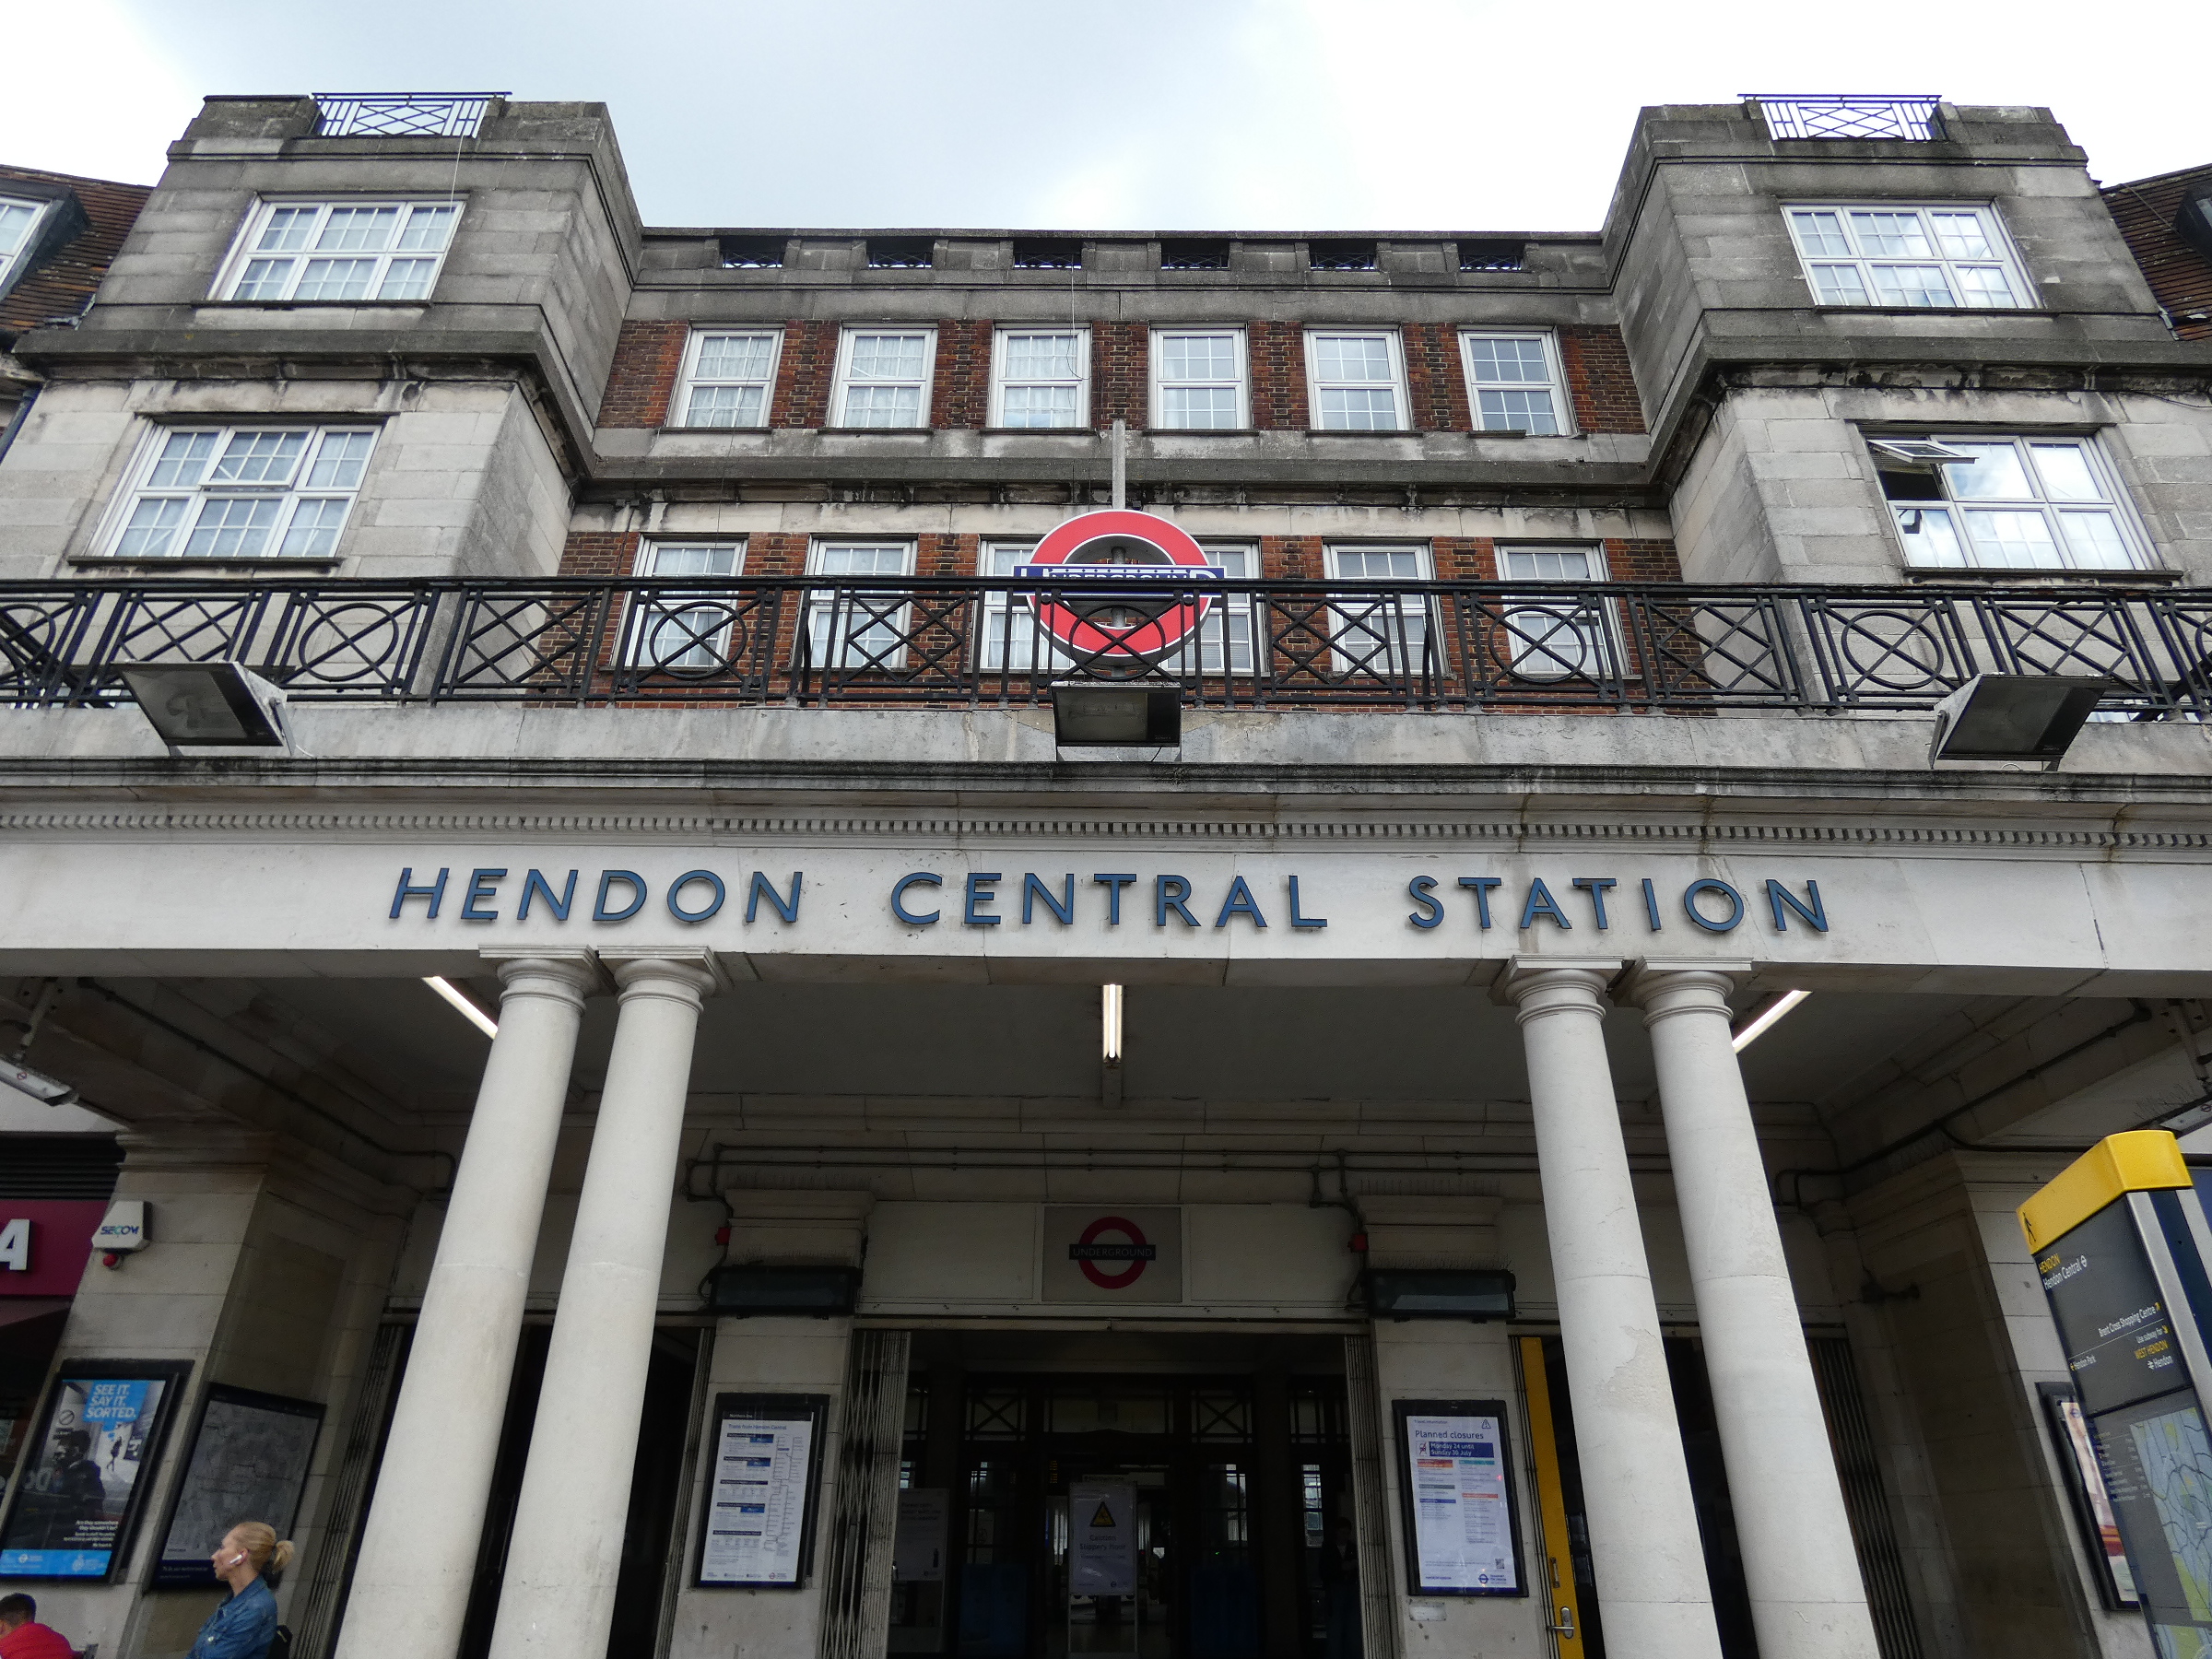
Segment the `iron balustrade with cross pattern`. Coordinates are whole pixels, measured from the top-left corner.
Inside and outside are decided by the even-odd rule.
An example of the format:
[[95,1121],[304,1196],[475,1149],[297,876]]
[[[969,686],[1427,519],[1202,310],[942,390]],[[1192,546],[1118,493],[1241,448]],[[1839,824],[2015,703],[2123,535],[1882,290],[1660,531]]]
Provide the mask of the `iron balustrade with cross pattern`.
[[2212,715],[2212,589],[2088,584],[1860,587],[1404,581],[1177,580],[1171,569],[1032,580],[876,575],[580,579],[158,578],[0,582],[0,704],[104,707],[128,699],[117,669],[131,663],[238,661],[304,701],[957,707],[1047,702],[1053,680],[1087,677],[1176,683],[1188,705],[1236,709],[1566,710],[1878,712],[1924,711],[1978,672],[2108,677],[2107,712],[2147,719]]

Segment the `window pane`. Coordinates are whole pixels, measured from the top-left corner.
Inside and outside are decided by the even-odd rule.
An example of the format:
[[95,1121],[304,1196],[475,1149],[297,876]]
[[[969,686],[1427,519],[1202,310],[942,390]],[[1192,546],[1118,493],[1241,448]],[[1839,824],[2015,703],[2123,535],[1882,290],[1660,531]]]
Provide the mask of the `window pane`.
[[769,337],[751,335],[709,335],[701,342],[695,376],[700,380],[762,380],[768,373],[772,343]]
[[1335,549],[1338,576],[1353,580],[1418,580],[1422,575],[1419,552],[1411,548],[1351,548]]
[[906,551],[902,546],[863,546],[859,547],[825,547],[818,551],[818,572],[828,575],[899,575],[904,573]]
[[918,379],[921,375],[925,339],[920,335],[860,335],[853,336],[851,357],[851,372],[853,377],[875,379]]
[[1005,340],[1006,378],[1009,381],[1025,380],[1074,379],[1077,377],[1077,335],[1063,334],[1059,335],[1008,335]]
[[277,431],[243,431],[234,434],[210,476],[214,482],[279,485],[289,482],[304,452],[310,433],[300,429]]
[[1237,376],[1237,357],[1234,336],[1227,335],[1172,335],[1160,337],[1161,378],[1171,380],[1235,380]]
[[649,566],[641,574],[659,576],[728,576],[735,573],[738,550],[735,546],[709,546],[665,545],[652,548]]
[[686,418],[687,425],[696,426],[734,427],[761,426],[766,392],[764,385],[736,386],[700,386],[692,392]]
[[1913,567],[1963,568],[1967,561],[1948,510],[1939,508],[1899,507],[1895,509],[1907,563]]
[[1868,298],[1858,266],[1851,265],[1819,265],[1812,267],[1817,290],[1821,302],[1831,304],[1862,305],[1868,303]]
[[148,481],[154,488],[188,487],[197,484],[207,462],[214,453],[218,438],[217,432],[173,432],[165,439],[159,458]]
[[280,497],[263,497],[248,499],[217,498],[206,501],[186,544],[186,554],[193,557],[245,558],[259,557],[285,503]]
[[1077,426],[1077,388],[1070,386],[1008,387],[1004,394],[1003,424],[1008,427],[1050,428]]
[[1953,498],[1971,500],[2031,500],[2035,498],[2016,447],[2010,443],[1982,443],[1957,441],[1949,446],[1976,457],[1971,465],[1950,464],[1940,468]]
[[35,208],[18,203],[0,203],[0,260],[11,256],[19,251],[38,214]]
[[913,428],[922,425],[919,386],[856,386],[848,388],[844,424],[853,427],[885,428]]
[[351,252],[356,251],[380,252],[389,247],[401,213],[397,207],[333,207],[314,245],[320,251]]
[[1594,579],[1598,573],[1591,548],[1563,548],[1512,549],[1505,551],[1503,575],[1509,579],[1544,581],[1582,581]]
[[1961,300],[1966,306],[1984,309],[2014,307],[2018,302],[2001,268],[1993,266],[1983,267],[1962,267],[1956,272]]
[[265,252],[294,251],[305,248],[320,209],[312,206],[274,207],[255,246],[256,250]]
[[2076,443],[2033,443],[2029,446],[2046,499],[2071,501],[2093,501],[2105,500],[2082,445]]
[[1559,429],[1549,390],[1485,390],[1478,396],[1483,427],[1487,429],[1507,429],[1525,431],[1533,435],[1556,435]]
[[1832,212],[1795,212],[1791,216],[1801,247],[1807,255],[1849,256],[1853,252],[1843,231],[1839,215]]
[[1548,382],[1551,377],[1542,340],[1532,338],[1477,338],[1467,341],[1469,360],[1477,382]]
[[1319,336],[1314,341],[1316,377],[1324,381],[1347,381],[1391,382],[1393,377],[1387,341],[1377,337]]
[[385,277],[379,288],[378,298],[390,300],[415,300],[428,297],[437,268],[437,261],[432,257],[394,259],[388,266]]
[[1168,428],[1227,429],[1238,425],[1237,395],[1232,388],[1169,388],[1162,391],[1162,424]]
[[280,298],[295,262],[289,259],[255,258],[249,262],[233,293],[233,298],[242,300],[261,300]]
[[130,521],[116,551],[121,557],[157,557],[169,553],[175,531],[182,524],[190,502],[183,498],[143,499],[136,502]]
[[1394,394],[1388,389],[1324,388],[1319,394],[1319,426],[1324,429],[1393,430],[1396,429]]
[[1911,212],[1854,212],[1850,217],[1863,253],[1877,256],[1927,257],[1933,255],[1918,215]]
[[2084,512],[2075,511],[2059,514],[2075,567],[2088,569],[2129,569],[2136,564],[2114,514],[2108,511]]
[[2059,568],[2063,563],[2043,512],[2033,510],[1971,510],[1965,514],[1968,530],[1974,546],[1977,564],[2001,568]]
[[404,251],[441,252],[447,243],[459,209],[452,206],[417,206],[411,210],[406,226],[399,237],[397,247]]
[[1945,257],[1954,259],[1994,258],[1998,255],[1986,238],[1978,214],[1936,212],[1930,215],[1940,251]]
[[301,557],[334,557],[338,537],[347,515],[347,502],[341,500],[305,500],[299,504],[279,550],[281,555]]
[[305,483],[311,488],[353,488],[358,487],[375,436],[370,432],[334,432],[325,435]]
[[377,263],[374,259],[312,259],[309,260],[294,298],[301,300],[357,300],[366,297]]
[[1873,267],[1875,282],[1883,304],[1917,307],[1950,307],[1955,301],[1940,265],[1877,265]]

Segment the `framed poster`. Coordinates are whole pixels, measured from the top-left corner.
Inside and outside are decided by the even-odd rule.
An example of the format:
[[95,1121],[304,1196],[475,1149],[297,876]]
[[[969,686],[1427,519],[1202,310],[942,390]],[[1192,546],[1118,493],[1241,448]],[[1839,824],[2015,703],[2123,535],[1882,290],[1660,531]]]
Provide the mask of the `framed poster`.
[[2070,1384],[2045,1382],[2038,1385],[2058,1460],[2105,1607],[2111,1611],[2140,1606],[2132,1568],[2122,1544],[2116,1517],[2077,1393]]
[[18,1469],[12,1501],[0,1525],[0,1579],[48,1579],[106,1583],[121,1569],[180,1394],[192,1367],[187,1361],[64,1361],[49,1391]]
[[152,1588],[211,1588],[217,1585],[210,1557],[230,1527],[246,1519],[262,1521],[276,1528],[279,1537],[288,1537],[295,1523],[324,1414],[321,1404],[215,1383],[208,1388],[149,1581]]
[[811,1571],[827,1395],[724,1394],[715,1397],[710,1448],[709,1490],[703,1513],[694,1584],[700,1587],[799,1588]]
[[1406,1545],[1408,1592],[1419,1595],[1527,1595],[1509,1447],[1507,1405],[1501,1400],[1400,1400],[1393,1403],[1395,1451]]

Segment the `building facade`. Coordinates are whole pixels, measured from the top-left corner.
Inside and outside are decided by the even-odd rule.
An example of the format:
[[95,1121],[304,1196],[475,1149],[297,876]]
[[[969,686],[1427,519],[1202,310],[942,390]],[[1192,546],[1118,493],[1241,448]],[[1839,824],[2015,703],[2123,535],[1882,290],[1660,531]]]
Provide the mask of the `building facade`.
[[[182,1654],[218,1594],[194,1559],[249,1508],[302,1546],[280,1597],[301,1654],[1240,1659],[1447,1653],[1869,1659],[2150,1652],[2065,1430],[2065,1370],[2011,1207],[2100,1134],[2196,1112],[2208,1077],[2212,343],[2172,297],[2204,290],[2185,189],[2101,192],[2049,111],[1841,98],[1644,110],[1603,229],[1586,235],[646,228],[604,107],[481,97],[208,100],[74,324],[25,327],[13,354],[40,385],[1,464],[1,952],[27,1066],[121,1129],[112,1248],[87,1265],[17,1443],[0,1571],[109,1658]],[[2092,680],[2100,710],[2055,763],[1931,760],[1935,704],[1982,675]],[[205,715],[179,673],[238,664],[287,700]]]

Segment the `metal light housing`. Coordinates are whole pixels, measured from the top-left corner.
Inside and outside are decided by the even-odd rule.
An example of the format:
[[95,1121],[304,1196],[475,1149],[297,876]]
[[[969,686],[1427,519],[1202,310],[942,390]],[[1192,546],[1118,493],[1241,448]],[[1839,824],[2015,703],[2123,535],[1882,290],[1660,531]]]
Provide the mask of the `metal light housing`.
[[18,1056],[0,1061],[0,1083],[46,1105],[60,1106],[73,1103],[79,1095],[76,1086],[32,1068]]
[[768,1264],[725,1264],[709,1270],[703,1288],[706,1310],[735,1317],[765,1316],[834,1317],[853,1313],[861,1277],[860,1268],[851,1266]]
[[1929,755],[1930,766],[1944,761],[1978,760],[2041,761],[2053,770],[2103,697],[2118,688],[2117,682],[2103,677],[2011,675],[1980,674],[1936,705]]
[[1417,1319],[1510,1320],[1515,1316],[1515,1277],[1511,1271],[1500,1269],[1368,1268],[1363,1276],[1369,1310],[1373,1318],[1398,1321]]
[[1181,691],[1180,687],[1107,682],[1066,681],[1051,686],[1056,745],[1061,747],[1180,747],[1181,739]]
[[144,663],[118,665],[117,669],[149,724],[171,748],[232,747],[291,747],[283,692],[233,660],[206,663]]

